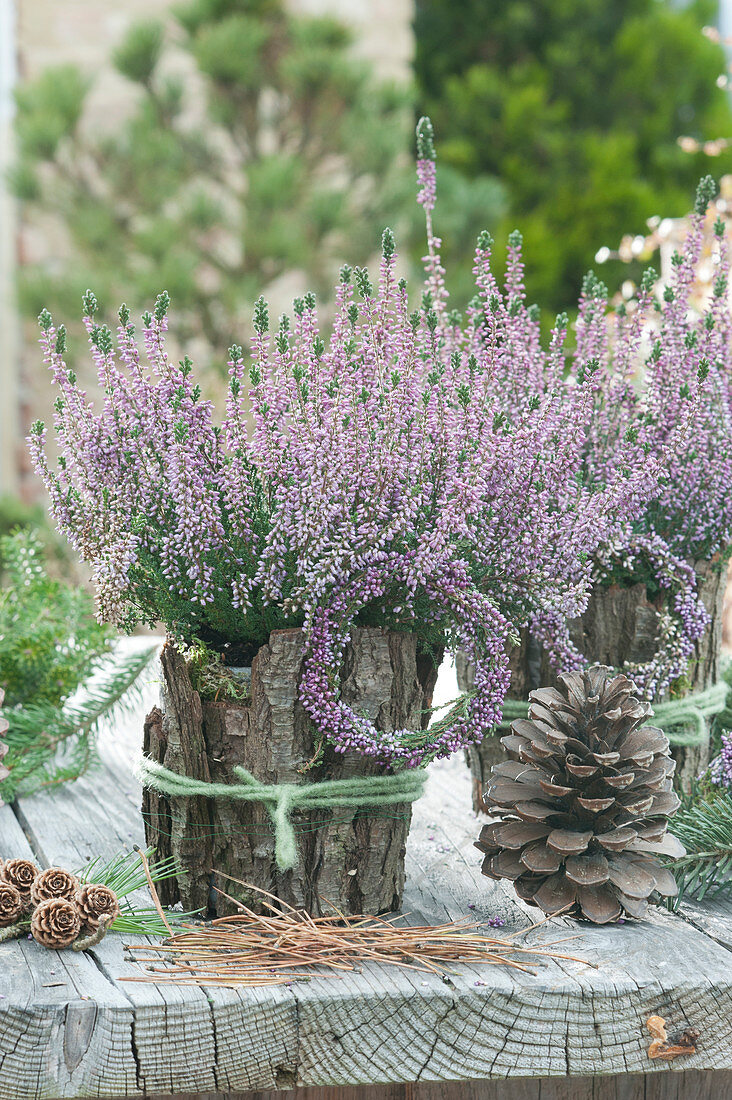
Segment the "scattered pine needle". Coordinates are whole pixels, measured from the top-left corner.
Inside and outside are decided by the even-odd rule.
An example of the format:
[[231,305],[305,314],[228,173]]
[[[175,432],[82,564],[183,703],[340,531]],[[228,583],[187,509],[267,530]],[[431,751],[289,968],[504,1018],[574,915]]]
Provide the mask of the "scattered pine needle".
[[288,984],[323,976],[342,977],[346,972],[359,972],[365,962],[395,965],[402,969],[445,976],[454,963],[503,965],[535,975],[527,963],[540,959],[566,960],[592,966],[587,960],[554,951],[550,943],[541,948],[521,946],[514,935],[506,939],[487,934],[480,922],[465,919],[434,926],[395,926],[396,917],[361,916],[347,917],[333,906],[334,914],[317,917],[279,902],[272,894],[249,887],[277,904],[264,901],[265,913],[258,914],[239,902],[240,912],[205,924],[186,925],[163,943],[130,945],[133,961],[144,966],[147,973],[120,979],[126,981],[238,988]]
[[146,854],[137,844],[132,847],[138,854],[143,867],[144,872],[152,899],[159,916],[166,928],[170,937],[174,934],[163,910],[154,884]]

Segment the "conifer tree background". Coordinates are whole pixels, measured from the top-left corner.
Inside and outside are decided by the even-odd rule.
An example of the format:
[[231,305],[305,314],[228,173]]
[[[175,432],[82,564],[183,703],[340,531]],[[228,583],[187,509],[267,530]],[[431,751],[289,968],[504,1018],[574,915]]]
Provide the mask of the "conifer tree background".
[[246,341],[255,297],[282,284],[282,299],[311,288],[327,296],[342,262],[363,262],[376,252],[383,225],[403,221],[412,201],[411,120],[406,89],[374,81],[367,64],[353,58],[347,29],[331,18],[295,16],[278,0],[195,0],[174,10],[171,28],[152,23],[133,26],[113,55],[114,66],[137,88],[136,104],[124,122],[102,133],[83,125],[90,84],[74,66],[51,69],[17,89],[17,139],[19,154],[11,185],[29,213],[57,214],[68,234],[65,262],[22,269],[20,307],[30,317],[46,306],[59,315],[76,315],[82,291],[92,285],[108,314],[124,299],[134,311],[147,307],[162,288],[171,292],[174,332],[199,359],[223,366],[229,345]]

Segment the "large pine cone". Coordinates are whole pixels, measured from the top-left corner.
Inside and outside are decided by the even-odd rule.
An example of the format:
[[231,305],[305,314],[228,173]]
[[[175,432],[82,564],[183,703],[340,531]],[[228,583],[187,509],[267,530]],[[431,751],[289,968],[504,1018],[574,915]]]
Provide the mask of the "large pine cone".
[[82,885],[77,896],[77,903],[82,923],[85,928],[98,929],[101,917],[110,917],[109,924],[118,916],[120,911],[117,896],[107,885],[90,883]]
[[39,874],[32,885],[31,894],[31,900],[36,905],[53,898],[64,898],[68,900],[75,900],[79,884],[78,880],[74,875],[62,868],[52,867]]
[[668,818],[681,804],[671,788],[675,762],[670,758],[668,741],[660,729],[642,725],[652,712],[650,704],[637,699],[635,685],[626,677],[602,666],[561,676],[559,689],[547,688],[530,693],[529,720],[516,720],[502,742],[511,761],[494,766],[486,788],[486,810],[502,820],[484,826],[476,846],[486,854],[482,872],[493,879],[510,878],[520,898],[550,914],[561,912],[602,924],[624,916],[641,917],[654,893],[672,897],[678,891],[673,875],[654,856],[683,856],[685,848],[667,830]]
[[16,887],[7,882],[0,881],[0,928],[9,926],[16,923],[22,915],[26,907],[24,901]]
[[16,887],[24,901],[30,901],[31,890],[34,882],[40,871],[33,862],[25,859],[10,859],[5,862],[0,873],[0,878]]
[[31,921],[31,932],[35,940],[41,945],[50,949],[61,949],[69,946],[79,935],[81,928],[81,919],[75,903],[63,898],[52,898],[39,904],[33,913]]

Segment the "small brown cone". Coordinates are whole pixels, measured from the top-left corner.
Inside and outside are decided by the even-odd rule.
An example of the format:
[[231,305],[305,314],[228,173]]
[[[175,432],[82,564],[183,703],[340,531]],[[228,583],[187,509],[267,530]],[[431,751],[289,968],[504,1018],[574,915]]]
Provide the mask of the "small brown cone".
[[78,880],[74,875],[62,868],[52,867],[38,874],[33,884],[31,891],[31,900],[36,905],[53,898],[63,898],[67,900],[75,900],[79,885]]
[[117,896],[112,889],[103,884],[89,883],[81,886],[77,895],[77,903],[83,927],[90,929],[97,929],[100,924],[100,919],[104,917],[107,928],[116,919],[120,911]]
[[61,949],[70,946],[77,937],[81,929],[81,921],[77,906],[74,902],[61,898],[51,898],[38,905],[33,914],[31,922],[31,932],[35,940],[44,947],[51,949]]
[[5,862],[1,874],[2,880],[16,887],[24,901],[29,901],[33,884],[40,871],[33,862],[25,859],[10,859]]
[[25,908],[25,904],[21,895],[16,887],[7,882],[0,881],[0,928],[8,927],[16,922],[21,916]]

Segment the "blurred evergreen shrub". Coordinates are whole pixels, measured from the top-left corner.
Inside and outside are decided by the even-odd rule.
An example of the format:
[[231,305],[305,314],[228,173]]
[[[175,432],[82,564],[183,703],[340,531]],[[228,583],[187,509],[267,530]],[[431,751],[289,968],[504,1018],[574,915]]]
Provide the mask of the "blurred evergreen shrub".
[[[498,240],[498,252],[516,224],[524,235],[528,295],[554,311],[569,309],[600,245],[616,246],[624,232],[642,233],[649,215],[684,215],[697,180],[710,170],[716,175],[732,170],[732,153],[715,159],[683,152],[676,141],[683,134],[706,140],[732,134],[732,115],[728,95],[714,81],[726,68],[724,50],[701,34],[702,25],[715,21],[718,6],[710,0],[695,0],[683,5],[667,0],[485,0],[416,0],[416,70],[420,113],[430,113],[440,140],[440,159],[469,178],[481,173],[496,176],[507,188],[508,208]],[[627,266],[605,274],[611,283],[629,277]]]

